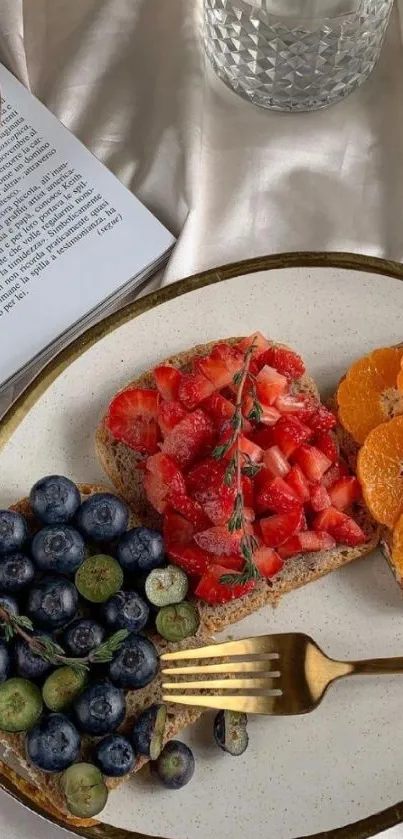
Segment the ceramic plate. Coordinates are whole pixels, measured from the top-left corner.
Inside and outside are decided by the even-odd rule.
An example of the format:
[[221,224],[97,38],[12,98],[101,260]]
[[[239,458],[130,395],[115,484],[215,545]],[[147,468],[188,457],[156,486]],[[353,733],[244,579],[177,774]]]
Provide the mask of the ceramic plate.
[[[143,300],[96,328],[47,368],[0,425],[0,507],[25,495],[38,476],[54,472],[64,473],[81,482],[105,480],[94,454],[93,434],[111,394],[163,358],[198,343],[257,330],[297,348],[326,398],[353,359],[373,348],[402,340],[403,272],[399,265],[347,255],[295,255],[274,257],[231,266],[187,280]],[[113,839],[129,835],[119,829],[171,839],[243,839],[246,832],[256,839],[285,839],[332,830],[366,819],[346,832],[353,837],[368,835],[399,820],[401,808],[392,806],[403,798],[402,765],[403,756],[402,681],[398,677],[358,678],[335,685],[315,713],[295,718],[251,718],[249,727],[250,745],[244,756],[235,759],[223,754],[212,743],[212,717],[206,714],[197,726],[183,735],[196,754],[197,766],[193,783],[175,794],[151,785],[146,772],[110,796],[100,827],[87,833]],[[232,637],[297,630],[308,633],[333,657],[348,658],[401,655],[403,651],[403,604],[401,594],[379,552],[287,596],[277,609],[266,608],[229,630]],[[3,784],[28,803],[16,787],[3,779]],[[389,807],[381,817],[367,818]]]

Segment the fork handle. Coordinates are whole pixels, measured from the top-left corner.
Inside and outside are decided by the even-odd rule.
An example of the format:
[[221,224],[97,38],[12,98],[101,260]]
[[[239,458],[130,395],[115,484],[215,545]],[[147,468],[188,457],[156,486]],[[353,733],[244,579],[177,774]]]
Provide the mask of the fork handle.
[[403,657],[394,657],[392,658],[386,658],[365,660],[353,662],[351,664],[351,671],[345,675],[371,675],[394,674],[403,673]]

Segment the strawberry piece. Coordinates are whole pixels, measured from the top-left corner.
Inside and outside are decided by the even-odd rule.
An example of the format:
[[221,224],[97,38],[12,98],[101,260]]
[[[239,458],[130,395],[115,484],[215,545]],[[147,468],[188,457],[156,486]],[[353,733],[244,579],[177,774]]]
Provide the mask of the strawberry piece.
[[244,569],[245,561],[244,557],[239,554],[235,555],[219,555],[209,554],[209,568],[213,565],[217,565],[228,570],[240,573]]
[[278,446],[273,446],[263,453],[263,462],[265,467],[272,477],[284,477],[290,470],[290,466],[286,458]]
[[261,513],[269,510],[278,513],[287,513],[300,507],[300,502],[294,493],[287,484],[283,478],[277,477],[257,492],[256,497],[256,511]]
[[[229,519],[233,510],[236,490],[235,481],[231,486],[227,486],[224,481],[227,464],[213,459],[207,459],[190,470],[187,476],[187,485],[189,493],[202,505],[207,516],[213,524],[225,524]],[[248,507],[251,500],[248,499]]]
[[203,575],[195,591],[195,596],[204,601],[211,604],[217,605],[234,600],[245,595],[253,590],[255,586],[255,580],[251,580],[246,583],[241,584],[237,583],[225,583],[221,582],[221,578],[229,573],[227,568],[217,565],[211,565]]
[[345,476],[336,481],[329,489],[329,494],[332,505],[342,511],[349,507],[360,499],[361,495],[361,488],[359,482],[355,476]]
[[265,450],[271,447],[274,443],[274,429],[271,427],[258,427],[256,431],[252,432],[249,438],[261,448]]
[[295,464],[288,473],[285,479],[287,484],[297,497],[302,504],[303,504],[310,500],[310,488],[307,479],[299,466]]
[[[243,534],[242,530],[230,532],[226,525],[218,525],[210,528],[204,531],[195,534],[194,541],[199,547],[208,552],[214,554],[221,554],[228,555],[240,553],[240,545]],[[253,532],[251,526],[246,524],[247,531]]]
[[347,466],[343,460],[339,460],[330,467],[324,474],[322,478],[322,482],[324,486],[328,489],[336,483],[339,479],[350,474]]
[[179,386],[182,375],[180,371],[170,365],[160,365],[154,369],[153,373],[157,388],[160,394],[165,401],[174,401],[178,399]]
[[327,532],[303,531],[294,536],[281,546],[279,548],[279,554],[283,559],[287,559],[299,554],[312,552],[325,551],[334,548],[336,544],[335,540]]
[[331,506],[315,517],[313,524],[314,530],[325,531],[331,535],[338,543],[353,547],[363,544],[367,541],[367,537],[357,523],[351,517]]
[[186,494],[186,488],[184,479],[180,471],[174,461],[166,454],[158,453],[148,458],[144,478],[144,487],[148,500],[160,514],[164,513],[168,505],[168,498],[171,493],[182,495]]
[[214,346],[209,356],[197,359],[196,364],[198,370],[214,385],[214,389],[219,390],[233,383],[233,379],[237,372],[242,368],[244,360],[242,354],[234,347],[229,346],[228,344],[223,343]]
[[[280,418],[281,415],[277,409],[268,405],[260,404],[260,411],[259,422],[264,425],[271,426],[275,425]],[[246,394],[243,401],[243,412],[246,418],[254,420],[250,417],[254,409],[254,404],[252,396],[250,394]]]
[[164,437],[185,417],[187,412],[178,401],[173,401],[169,402],[161,402],[158,408],[158,423]]
[[168,508],[164,516],[163,529],[164,542],[166,549],[176,544],[176,546],[189,544],[192,540],[194,532],[194,528],[190,521],[172,510]]
[[188,545],[174,544],[167,544],[167,555],[171,563],[180,567],[188,574],[200,577],[208,570],[210,563],[208,554],[203,550],[193,543]]
[[312,429],[316,431],[330,431],[336,426],[337,420],[333,413],[331,413],[323,404],[319,404],[316,410],[310,418],[309,420],[309,424]]
[[253,344],[254,346],[252,358],[256,358],[265,351],[270,348],[270,342],[259,332],[257,332],[252,335],[248,337],[241,339],[236,345],[241,351],[244,354]]
[[320,431],[315,435],[314,442],[315,447],[319,449],[334,464],[339,458],[339,452],[338,447],[336,441],[332,435],[324,431]]
[[314,484],[311,488],[310,499],[312,510],[315,512],[319,512],[325,509],[331,505],[331,501],[328,493],[326,489],[322,484],[318,483],[319,484]]
[[[228,461],[233,457],[237,447],[239,444],[239,449],[245,456],[245,462],[250,459],[253,463],[259,463],[263,457],[263,450],[255,443],[248,439],[245,435],[241,434],[239,437],[239,441],[232,446],[223,454],[223,458]],[[233,428],[228,424],[222,431],[218,440],[218,446],[222,445],[228,442],[233,433]]]
[[303,509],[300,507],[288,513],[278,514],[260,520],[260,527],[265,545],[271,548],[275,548],[283,544],[302,528],[303,520]]
[[272,346],[257,357],[257,363],[260,369],[267,364],[292,381],[296,381],[305,373],[306,369],[301,357],[296,353],[284,347]]
[[213,444],[214,438],[214,427],[212,421],[201,409],[197,410],[189,414],[175,426],[165,439],[162,446],[162,451],[174,459],[180,468],[188,468],[195,460],[204,456],[209,447]]
[[231,420],[235,412],[235,406],[227,399],[220,394],[215,392],[204,401],[202,407],[204,411],[208,414],[219,427],[227,420]]
[[294,395],[289,393],[285,393],[279,396],[276,400],[275,406],[281,414],[288,415],[295,415],[303,423],[309,424],[311,418],[315,412],[318,406],[318,402],[305,394],[301,393]]
[[276,551],[271,548],[265,547],[258,549],[254,552],[253,559],[255,565],[263,578],[271,578],[277,574],[282,569],[284,562]]
[[195,373],[187,374],[182,376],[179,386],[178,395],[181,402],[188,410],[192,410],[215,391],[215,386],[204,376],[200,373]]
[[157,390],[133,388],[117,394],[110,403],[106,420],[107,427],[116,440],[139,452],[153,454],[158,450],[158,443],[160,439],[160,434],[157,422],[158,394]]
[[263,404],[270,406],[274,405],[279,396],[284,395],[288,390],[288,382],[287,378],[278,373],[275,369],[269,366],[265,365],[259,373],[256,379],[256,388],[259,399]]
[[302,444],[295,452],[293,456],[297,464],[300,466],[308,480],[314,482],[320,482],[324,473],[331,465],[331,461],[320,451],[313,446],[306,444]]
[[310,439],[313,435],[311,429],[300,421],[297,417],[291,415],[289,416],[281,416],[274,429],[273,434],[275,442],[287,458],[291,456],[296,449],[302,444]]
[[210,522],[205,513],[202,506],[195,500],[183,494],[171,493],[169,497],[170,504],[175,511],[179,513],[192,524],[195,532],[204,530],[210,526]]

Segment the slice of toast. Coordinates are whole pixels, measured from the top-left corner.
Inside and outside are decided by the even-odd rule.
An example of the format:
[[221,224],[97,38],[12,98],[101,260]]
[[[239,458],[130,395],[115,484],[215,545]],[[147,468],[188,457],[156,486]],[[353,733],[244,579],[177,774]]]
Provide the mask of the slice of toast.
[[[59,775],[42,772],[25,760],[24,734],[17,734],[0,731],[0,744],[5,754],[10,753],[56,810],[68,818],[68,813],[60,786]],[[127,710],[125,719],[118,731],[128,732],[136,717],[153,703],[162,701],[162,678],[159,673],[151,684],[142,689],[125,691]],[[182,729],[196,721],[201,713],[200,709],[190,707],[173,705],[168,707],[167,722],[165,732],[165,742],[176,736]],[[204,645],[212,642],[211,636],[207,634],[202,623],[196,635],[177,644],[171,644],[156,634],[147,633],[156,647],[159,654],[172,650]],[[36,523],[30,507],[29,500],[25,498],[11,507],[25,516],[34,531]],[[98,492],[111,491],[106,487],[101,485],[79,484],[82,500]],[[95,740],[85,734],[82,738],[81,759],[91,759],[91,753]],[[104,778],[110,789],[116,788],[121,782],[127,780],[128,776],[121,778]],[[133,512],[128,526],[134,527],[140,524],[138,517]],[[134,772],[139,770],[148,760],[144,759],[137,762]],[[90,821],[74,819],[74,824],[88,825]]]
[[[219,631],[268,604],[276,605],[282,595],[313,581],[359,557],[365,556],[375,548],[379,540],[379,528],[373,521],[364,507],[359,510],[358,521],[368,536],[368,541],[365,545],[355,548],[340,546],[328,551],[301,555],[288,560],[283,569],[273,580],[260,580],[250,594],[220,606],[213,606],[198,600],[197,604],[204,627],[209,631]],[[117,490],[126,500],[144,523],[157,527],[161,525],[161,518],[148,502],[143,489],[143,473],[138,464],[145,458],[124,444],[116,441],[108,430],[105,416],[98,426],[95,443],[97,455],[103,468]],[[192,348],[160,363],[170,364],[184,372],[188,371],[196,358],[206,355],[218,341]],[[320,399],[314,380],[305,374],[293,385],[295,392],[304,392],[316,399]],[[138,387],[156,388],[152,371],[148,371],[136,380],[129,383],[123,390]],[[241,339],[235,338],[223,339],[227,343],[233,344]]]

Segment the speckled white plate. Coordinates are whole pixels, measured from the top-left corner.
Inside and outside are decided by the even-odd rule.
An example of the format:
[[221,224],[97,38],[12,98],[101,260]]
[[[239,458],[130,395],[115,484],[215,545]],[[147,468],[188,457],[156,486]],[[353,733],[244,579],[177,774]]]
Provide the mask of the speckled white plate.
[[[112,393],[163,358],[196,343],[257,330],[299,349],[324,396],[330,394],[350,361],[374,347],[402,341],[403,273],[399,265],[345,255],[293,255],[259,260],[202,275],[145,299],[91,332],[44,372],[0,425],[0,503],[1,507],[24,495],[39,475],[62,472],[81,482],[105,480],[94,454],[92,434]],[[403,738],[402,711],[403,682],[400,677],[367,678],[336,684],[317,711],[301,718],[251,718],[249,750],[237,760],[221,753],[213,744],[210,715],[184,736],[194,749],[197,761],[194,781],[180,792],[171,793],[150,785],[146,773],[112,793],[102,818],[106,825],[87,835],[110,837],[128,836],[117,828],[174,839],[244,839],[246,834],[258,839],[283,839],[330,830],[364,819],[368,819],[342,836],[366,836],[401,819],[400,808],[391,809],[380,818],[366,818],[403,800]],[[403,654],[403,599],[382,557],[377,553],[286,597],[275,612],[268,607],[230,630],[233,636],[295,630],[309,633],[334,657],[390,656]]]

